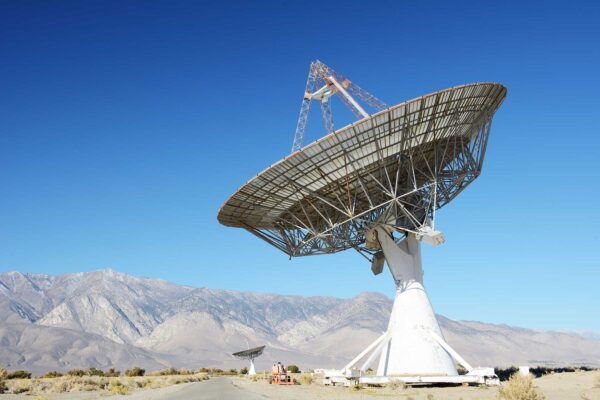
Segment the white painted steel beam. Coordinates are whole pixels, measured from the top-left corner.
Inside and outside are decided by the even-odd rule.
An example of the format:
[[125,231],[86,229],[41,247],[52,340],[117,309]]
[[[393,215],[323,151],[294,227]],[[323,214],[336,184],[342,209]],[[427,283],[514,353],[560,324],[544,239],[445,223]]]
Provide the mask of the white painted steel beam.
[[439,336],[432,332],[428,332],[451,356],[469,372],[473,371],[474,368],[462,357],[443,339]]
[[387,338],[389,337],[389,336],[388,332],[385,332],[357,356],[345,366],[342,370],[343,372],[348,371],[352,369],[362,358],[374,349],[383,341]]
[[329,76],[328,78],[342,95],[364,118],[367,118],[369,115],[356,101],[346,90],[333,76]]

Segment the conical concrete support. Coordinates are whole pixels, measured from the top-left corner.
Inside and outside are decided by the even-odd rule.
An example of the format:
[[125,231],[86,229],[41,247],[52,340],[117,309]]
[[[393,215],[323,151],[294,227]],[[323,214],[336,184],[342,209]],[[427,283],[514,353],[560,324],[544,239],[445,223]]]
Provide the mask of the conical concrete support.
[[248,374],[249,376],[256,375],[256,372],[254,363],[254,359],[250,359],[250,367],[248,371]]
[[413,234],[409,233],[400,244],[396,244],[392,237],[382,227],[376,227],[377,238],[382,248],[386,260],[397,287],[395,298],[387,332],[389,339],[382,347],[377,372],[378,376],[410,375],[431,376],[447,376],[458,375],[451,355],[439,344],[435,337],[444,338],[423,285],[423,272],[422,268],[420,243]]

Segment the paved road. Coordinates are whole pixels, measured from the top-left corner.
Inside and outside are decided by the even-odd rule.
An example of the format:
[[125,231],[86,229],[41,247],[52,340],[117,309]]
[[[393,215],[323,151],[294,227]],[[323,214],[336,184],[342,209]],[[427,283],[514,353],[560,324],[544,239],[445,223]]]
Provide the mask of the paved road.
[[195,383],[172,386],[169,391],[159,393],[152,390],[145,390],[128,397],[131,399],[137,399],[140,395],[139,399],[150,400],[210,400],[214,399],[223,400],[265,400],[269,398],[243,390],[234,385],[230,379],[226,378],[214,378],[209,380]]

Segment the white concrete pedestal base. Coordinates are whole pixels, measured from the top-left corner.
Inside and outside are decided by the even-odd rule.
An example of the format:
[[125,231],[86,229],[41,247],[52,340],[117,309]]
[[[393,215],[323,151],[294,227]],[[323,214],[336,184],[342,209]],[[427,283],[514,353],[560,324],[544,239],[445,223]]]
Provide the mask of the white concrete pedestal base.
[[254,360],[252,359],[250,359],[250,367],[248,371],[248,374],[249,376],[256,375],[255,365],[254,364]]
[[[459,363],[470,372],[476,371],[446,343],[423,285],[423,276],[420,243],[413,234],[407,234],[406,238],[397,245],[393,239],[383,228],[377,226],[374,230],[397,288],[394,302],[387,331],[355,358],[340,372],[347,377],[360,377],[360,381],[386,381],[397,380],[407,383],[483,383],[485,376],[494,377],[493,370],[485,369],[485,373],[470,375],[458,375],[455,364]],[[364,371],[371,366],[376,367],[376,376],[366,376]]]

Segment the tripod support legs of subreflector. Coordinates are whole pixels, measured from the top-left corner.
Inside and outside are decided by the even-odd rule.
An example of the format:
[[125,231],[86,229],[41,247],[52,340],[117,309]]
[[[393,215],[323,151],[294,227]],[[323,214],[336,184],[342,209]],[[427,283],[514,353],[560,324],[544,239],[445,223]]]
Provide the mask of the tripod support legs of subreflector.
[[[387,331],[344,368],[345,373],[358,369],[364,371],[379,357],[377,368],[377,376],[458,376],[455,361],[470,371],[472,367],[445,342],[431,305],[423,285],[423,275],[420,242],[413,233],[409,233],[398,245],[388,232],[381,227],[375,227],[376,235],[396,285],[396,294]],[[358,363],[364,359],[363,364]]]

